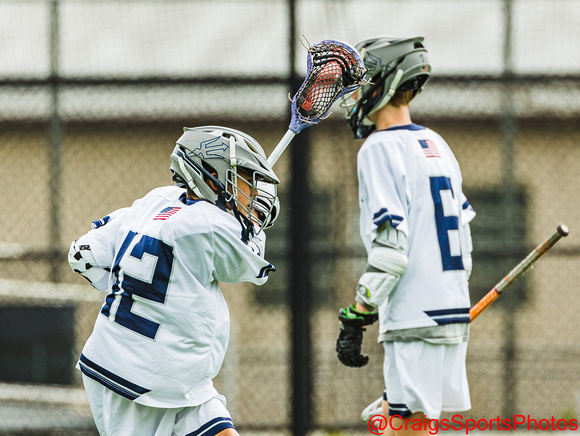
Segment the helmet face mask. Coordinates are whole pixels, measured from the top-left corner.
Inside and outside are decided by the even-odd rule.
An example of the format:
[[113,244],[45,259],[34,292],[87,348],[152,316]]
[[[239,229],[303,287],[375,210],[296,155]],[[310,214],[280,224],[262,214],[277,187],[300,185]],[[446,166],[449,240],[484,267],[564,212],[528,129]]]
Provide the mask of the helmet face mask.
[[376,128],[368,116],[379,110],[387,104],[396,91],[402,91],[411,90],[416,96],[430,77],[431,68],[428,59],[427,52],[422,43],[423,37],[398,38],[384,37],[367,39],[359,42],[355,47],[361,54],[365,63],[366,71],[366,81],[354,95],[357,100],[353,103],[351,94],[351,100],[343,99],[342,105],[345,110],[345,116],[356,138],[365,138]]
[[264,229],[271,228],[279,215],[280,209],[280,202],[277,193],[277,186],[269,183],[258,181],[256,185],[257,187],[257,195],[254,200],[254,209],[257,214],[257,216],[264,224]]
[[264,182],[261,176],[255,172],[251,175],[242,169],[237,172],[230,171],[226,186],[226,190],[231,194],[231,198],[230,202],[226,204],[226,209],[231,210],[234,201],[238,211],[251,220],[259,229],[271,227],[276,217],[277,210],[275,208],[279,201],[277,195],[277,187],[275,184]]
[[171,156],[171,164],[170,169],[177,186],[190,188],[197,197],[208,201],[235,216],[242,226],[243,232],[243,239],[247,241],[253,234],[257,234],[267,223],[260,219],[260,213],[256,212],[256,203],[255,199],[258,194],[257,185],[258,181],[274,186],[272,197],[277,198],[275,186],[280,182],[268,163],[265,153],[257,141],[248,135],[237,130],[218,126],[204,126],[193,128],[184,128],[184,134],[179,138]]

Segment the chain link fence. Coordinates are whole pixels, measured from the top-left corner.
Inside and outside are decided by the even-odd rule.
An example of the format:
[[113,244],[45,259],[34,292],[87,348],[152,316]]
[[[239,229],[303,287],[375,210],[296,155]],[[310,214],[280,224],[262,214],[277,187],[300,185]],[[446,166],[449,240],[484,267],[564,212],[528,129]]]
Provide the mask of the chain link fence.
[[[463,416],[488,419],[519,414],[536,418],[578,419],[580,412],[579,240],[580,108],[580,3],[570,0],[412,0],[314,1],[238,0],[186,1],[0,0],[0,249],[0,434],[96,434],[75,362],[98,314],[102,297],[69,269],[66,259],[69,242],[89,230],[91,221],[125,206],[155,187],[170,184],[169,155],[184,126],[219,124],[248,132],[270,153],[288,127],[288,95],[305,72],[306,52],[297,39],[302,34],[312,43],[329,38],[353,42],[374,35],[424,35],[433,66],[433,78],[411,107],[414,122],[436,129],[449,143],[462,166],[465,193],[478,214],[473,222],[474,270],[470,285],[474,304],[534,247],[552,233],[560,221],[573,231],[473,324],[467,362],[473,409]],[[363,370],[343,368],[335,357],[334,344],[338,332],[337,309],[351,301],[366,258],[358,232],[356,153],[361,142],[353,140],[338,106],[328,120],[300,134],[276,166],[283,209],[268,237],[267,258],[278,268],[265,286],[223,286],[232,316],[231,343],[217,384],[242,435],[369,434],[359,416],[362,409],[382,394],[382,347],[376,343],[377,327],[368,328],[364,348],[371,361]],[[296,251],[297,222],[306,222],[303,252]]]

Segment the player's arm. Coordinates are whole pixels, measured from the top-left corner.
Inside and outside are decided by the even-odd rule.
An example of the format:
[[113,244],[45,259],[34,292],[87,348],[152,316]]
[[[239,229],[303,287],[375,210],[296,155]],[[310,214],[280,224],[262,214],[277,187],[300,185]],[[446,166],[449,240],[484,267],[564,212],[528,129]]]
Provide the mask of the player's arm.
[[461,240],[462,260],[467,277],[469,279],[472,271],[473,265],[471,253],[472,253],[472,244],[470,224],[468,223],[463,224],[460,236]]
[[408,244],[406,234],[393,227],[389,220],[378,232],[368,256],[366,270],[359,280],[357,287],[356,303],[359,303],[369,311],[373,310],[385,301],[407,269],[408,261]]
[[397,141],[386,147],[381,142],[366,144],[359,153],[358,164],[360,184],[368,194],[365,208],[373,213],[374,237],[368,249],[367,268],[357,284],[356,301],[373,311],[386,299],[406,270],[408,262],[408,243],[407,239],[408,229],[407,214],[409,185],[414,178],[411,166],[407,165],[409,149],[404,142]]
[[346,366],[355,367],[362,367],[368,363],[368,356],[361,354],[362,341],[367,326],[378,320],[377,307],[386,300],[406,270],[408,262],[407,254],[408,250],[407,237],[403,232],[394,228],[389,221],[380,228],[369,254],[366,272],[362,275],[357,286],[356,304],[339,310],[340,330],[336,345],[337,358]]
[[463,193],[461,195],[462,201],[461,222],[460,239],[462,256],[462,260],[468,280],[472,271],[472,258],[471,254],[473,250],[470,223],[477,213],[474,210]]
[[106,291],[108,288],[108,282],[110,270],[110,266],[113,262],[115,236],[123,217],[130,208],[121,208],[105,217],[92,223],[92,230],[71,243],[68,255],[68,261],[72,270],[87,279],[92,286],[101,291]]
[[385,301],[407,269],[408,259],[407,224],[405,219],[407,183],[412,177],[405,164],[407,149],[402,142],[389,147],[389,155],[386,154],[386,148],[379,143],[371,143],[367,141],[358,156],[359,185],[367,192],[371,193],[367,199],[367,207],[375,213],[373,222],[376,227],[375,236],[369,251],[366,270],[357,283],[355,305],[345,309],[341,309],[339,314],[340,328],[336,349],[339,360],[347,366],[359,367],[367,364],[368,358],[360,354],[365,327],[376,321],[379,316],[363,316],[361,324],[360,314],[369,315],[376,314],[377,308]]
[[126,207],[122,208],[116,210],[108,215],[100,219],[93,221],[91,225],[91,229],[96,229],[101,227],[111,222],[118,222],[125,214],[130,208]]
[[211,233],[204,236],[210,240],[211,249],[213,253],[213,277],[220,282],[228,283],[249,282],[259,285],[263,284],[267,281],[268,273],[275,270],[274,266],[264,259],[264,251],[265,235],[262,231],[246,244],[241,239],[239,233],[239,224],[224,213],[219,222],[214,219],[211,226]]
[[107,290],[108,286],[108,281],[110,270],[109,268],[98,266],[89,243],[88,235],[84,235],[72,242],[68,254],[68,261],[71,268],[74,272],[79,274],[89,281],[90,284],[98,290],[103,291]]

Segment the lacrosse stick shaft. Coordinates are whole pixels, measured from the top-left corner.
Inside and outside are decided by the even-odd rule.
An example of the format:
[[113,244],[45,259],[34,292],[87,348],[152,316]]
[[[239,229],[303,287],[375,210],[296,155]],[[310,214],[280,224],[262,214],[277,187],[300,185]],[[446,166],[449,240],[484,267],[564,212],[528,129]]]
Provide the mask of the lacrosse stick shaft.
[[280,157],[288,146],[296,134],[292,130],[287,130],[286,134],[284,135],[268,158],[268,162],[272,168],[274,164],[275,164]]
[[504,292],[508,288],[520,277],[538,260],[549,250],[563,237],[568,235],[569,231],[567,227],[563,224],[559,224],[556,231],[550,237],[540,244],[531,252],[497,284],[477,303],[470,309],[470,318],[471,323]]

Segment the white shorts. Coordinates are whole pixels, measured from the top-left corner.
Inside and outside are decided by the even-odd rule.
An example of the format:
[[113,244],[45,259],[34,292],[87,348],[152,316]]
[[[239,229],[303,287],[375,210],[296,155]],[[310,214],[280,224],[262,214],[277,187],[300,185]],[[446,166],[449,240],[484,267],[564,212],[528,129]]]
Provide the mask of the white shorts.
[[432,344],[421,340],[406,342],[384,342],[385,356],[383,372],[386,386],[384,398],[389,404],[389,416],[398,415],[404,418],[415,412],[423,412],[428,419],[438,419],[443,411],[465,411],[471,408],[465,361],[467,348],[467,341],[459,344],[447,345]]
[[231,417],[226,407],[225,397],[217,395],[201,405],[182,408],[172,408],[166,409],[150,407],[139,404],[116,394],[99,383],[83,374],[83,381],[96,426],[101,436],[119,436],[123,435],[144,436],[213,436],[225,429],[234,427]]

